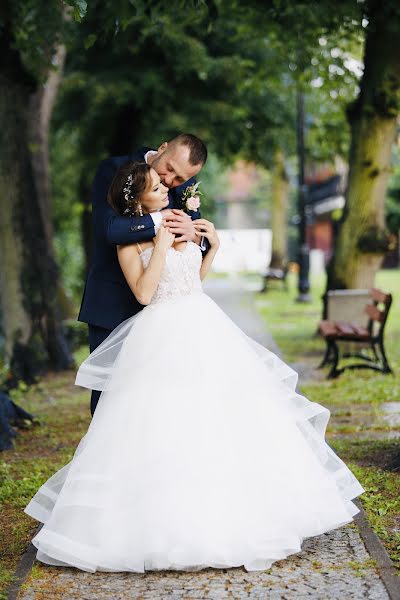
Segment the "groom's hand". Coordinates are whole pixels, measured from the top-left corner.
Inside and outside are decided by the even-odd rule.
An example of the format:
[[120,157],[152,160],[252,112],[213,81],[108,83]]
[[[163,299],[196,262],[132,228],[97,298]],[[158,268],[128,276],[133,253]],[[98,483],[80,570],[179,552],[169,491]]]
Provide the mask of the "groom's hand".
[[162,211],[163,217],[162,224],[170,230],[176,237],[174,242],[192,241],[197,242],[198,238],[192,220],[189,215],[181,210],[176,209]]

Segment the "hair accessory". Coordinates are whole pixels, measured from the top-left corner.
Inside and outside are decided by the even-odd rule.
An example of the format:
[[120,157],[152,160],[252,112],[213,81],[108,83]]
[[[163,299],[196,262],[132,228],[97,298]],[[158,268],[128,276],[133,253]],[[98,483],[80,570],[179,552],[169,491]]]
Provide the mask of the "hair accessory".
[[127,180],[123,189],[124,195],[125,201],[126,199],[127,205],[131,200],[135,199],[130,197],[131,193],[131,189],[133,182],[132,174],[129,174]]

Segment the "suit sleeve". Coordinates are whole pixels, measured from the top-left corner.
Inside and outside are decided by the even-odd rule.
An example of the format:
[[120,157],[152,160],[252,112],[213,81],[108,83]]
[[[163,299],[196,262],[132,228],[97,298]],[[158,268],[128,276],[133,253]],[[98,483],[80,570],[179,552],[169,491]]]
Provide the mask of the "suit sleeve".
[[155,235],[154,224],[150,215],[145,215],[142,217],[125,217],[120,215],[111,207],[107,201],[107,195],[109,187],[116,172],[117,168],[112,159],[105,159],[100,165],[95,177],[92,189],[92,196],[93,218],[94,237],[99,240],[105,241],[109,245],[127,244],[138,243],[151,240]]

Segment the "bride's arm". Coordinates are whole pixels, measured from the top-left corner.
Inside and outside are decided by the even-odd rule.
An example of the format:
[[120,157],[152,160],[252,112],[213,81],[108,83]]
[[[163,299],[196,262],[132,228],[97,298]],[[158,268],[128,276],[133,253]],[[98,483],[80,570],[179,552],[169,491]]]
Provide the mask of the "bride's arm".
[[150,260],[146,270],[144,268],[136,245],[123,245],[117,246],[117,252],[119,263],[129,286],[136,298],[141,304],[145,305],[149,304],[157,288],[165,261],[168,248],[171,246],[175,238],[165,227],[161,226],[155,239],[155,246]]
[[218,236],[213,223],[207,220],[203,219],[198,219],[194,222],[194,226],[198,234],[206,238],[210,244],[210,248],[207,253],[203,257],[202,265],[200,271],[200,276],[203,281],[206,275],[210,268],[214,258],[218,250],[220,243]]

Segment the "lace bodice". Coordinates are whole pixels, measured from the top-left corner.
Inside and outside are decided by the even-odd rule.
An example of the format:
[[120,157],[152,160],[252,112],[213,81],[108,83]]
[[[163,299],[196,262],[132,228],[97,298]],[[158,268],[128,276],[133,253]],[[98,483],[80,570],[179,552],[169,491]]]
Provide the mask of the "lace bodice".
[[[202,291],[200,275],[200,270],[202,259],[201,251],[198,245],[193,242],[188,242],[182,251],[178,251],[173,248],[169,248],[167,252],[166,260],[157,289],[151,301],[151,305],[157,303],[177,297],[190,294],[195,291]],[[148,247],[140,254],[145,269],[148,266],[154,247]]]

